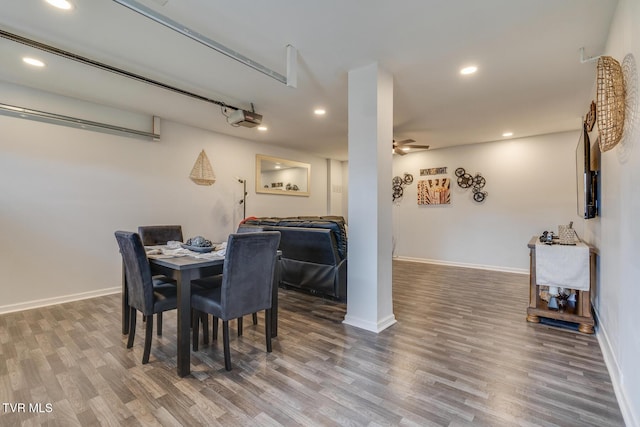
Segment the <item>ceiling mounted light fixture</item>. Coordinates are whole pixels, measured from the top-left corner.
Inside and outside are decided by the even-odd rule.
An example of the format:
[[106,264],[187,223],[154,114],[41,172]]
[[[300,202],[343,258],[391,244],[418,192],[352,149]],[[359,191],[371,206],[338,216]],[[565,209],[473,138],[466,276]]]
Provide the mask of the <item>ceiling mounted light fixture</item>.
[[505,132],[501,135],[504,137],[509,137],[513,136],[513,132]]
[[29,57],[23,57],[22,60],[27,64],[37,67],[43,67],[45,66],[44,62],[41,61],[37,59]]
[[476,72],[477,72],[477,66],[469,66],[465,67],[460,70],[460,74],[464,75],[468,75],[473,74]]
[[326,110],[323,108],[318,108],[314,110],[314,114],[319,116],[324,115],[326,114]]
[[65,10],[69,10],[73,8],[73,4],[66,0],[45,0],[47,3],[59,9]]

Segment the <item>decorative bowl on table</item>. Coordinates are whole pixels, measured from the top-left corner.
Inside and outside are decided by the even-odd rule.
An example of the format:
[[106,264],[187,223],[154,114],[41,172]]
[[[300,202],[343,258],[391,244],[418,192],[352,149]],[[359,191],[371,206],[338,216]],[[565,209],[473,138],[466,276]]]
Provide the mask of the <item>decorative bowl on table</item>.
[[212,247],[204,247],[192,246],[184,244],[182,244],[181,247],[195,252],[205,253],[210,252],[215,248]]
[[184,244],[180,245],[184,248],[196,252],[204,253],[211,252],[214,248],[211,241],[206,239],[201,236],[197,236],[187,240]]

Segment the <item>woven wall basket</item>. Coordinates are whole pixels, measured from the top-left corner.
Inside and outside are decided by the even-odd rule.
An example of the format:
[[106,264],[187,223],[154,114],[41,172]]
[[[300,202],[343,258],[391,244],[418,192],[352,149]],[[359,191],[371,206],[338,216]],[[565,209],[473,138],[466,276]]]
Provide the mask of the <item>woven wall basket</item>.
[[607,56],[603,56],[599,58],[597,66],[597,120],[600,136],[600,148],[602,152],[610,150],[619,142],[622,137],[625,117],[625,91],[624,80],[621,65],[614,58]]
[[202,150],[197,159],[194,165],[190,174],[190,179],[194,182],[199,185],[212,185],[216,179],[212,169],[211,165],[207,156],[204,150]]

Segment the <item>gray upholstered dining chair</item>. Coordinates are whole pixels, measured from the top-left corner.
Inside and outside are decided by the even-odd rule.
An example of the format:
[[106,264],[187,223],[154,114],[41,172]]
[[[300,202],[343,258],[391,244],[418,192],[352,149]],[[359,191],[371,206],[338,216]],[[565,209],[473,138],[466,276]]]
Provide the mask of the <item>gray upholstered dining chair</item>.
[[[181,225],[149,225],[147,226],[138,226],[138,233],[144,246],[166,245],[170,241],[183,241],[183,235]],[[160,287],[175,286],[175,280],[165,276],[153,276],[153,282],[155,287]],[[157,335],[162,336],[162,326],[163,322],[162,313],[157,313]]]
[[128,300],[130,308],[130,324],[127,348],[131,348],[134,342],[137,312],[140,311],[146,320],[146,331],[142,364],[148,363],[153,329],[153,315],[177,308],[177,295],[175,286],[162,286],[159,282],[155,287],[150,267],[142,241],[137,233],[122,231],[116,231],[115,236],[119,246],[125,268],[128,293]]
[[240,318],[245,315],[265,310],[265,332],[267,353],[272,351],[271,338],[271,312],[274,271],[276,267],[277,251],[280,239],[280,232],[266,232],[235,234],[231,234],[228,240],[221,283],[220,287],[192,294],[191,301],[193,312],[193,349],[197,352],[198,346],[199,312],[205,312],[214,316],[214,323],[217,318],[222,319],[223,327],[223,340],[225,367],[227,371],[231,370],[231,363],[229,343],[229,320]]
[[[181,225],[147,225],[138,227],[138,232],[144,246],[166,245],[170,241],[183,242],[183,234]],[[194,290],[202,288],[212,288],[220,285],[214,277],[201,278],[193,280],[191,284]],[[162,275],[158,275],[153,277],[154,286],[175,286],[176,283],[174,279]],[[157,335],[162,336],[162,323],[163,325],[162,313],[157,313]],[[204,330],[208,331],[208,320]],[[204,317],[203,322],[208,318]]]
[[176,241],[183,242],[183,235],[181,225],[152,225],[150,226],[138,226],[138,233],[144,246],[163,245],[170,241]]
[[[235,233],[241,233],[260,232],[264,231],[262,227],[248,228],[250,227],[239,227]],[[243,333],[243,317],[237,318],[237,333],[240,337]],[[258,323],[257,313],[252,313],[252,317],[253,325],[257,325]],[[217,332],[217,324],[215,320],[214,321],[213,330],[216,335]],[[214,334],[214,340],[215,336]]]

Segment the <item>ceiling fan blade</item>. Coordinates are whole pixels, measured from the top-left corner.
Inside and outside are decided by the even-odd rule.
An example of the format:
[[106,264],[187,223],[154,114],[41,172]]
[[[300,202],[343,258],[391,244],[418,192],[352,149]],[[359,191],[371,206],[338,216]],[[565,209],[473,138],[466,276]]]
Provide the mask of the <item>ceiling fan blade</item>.
[[427,149],[431,147],[428,145],[404,145],[404,147],[419,149]]
[[417,141],[411,139],[403,139],[405,140],[397,141],[394,140],[394,144],[399,145],[403,145],[412,143]]
[[428,145],[411,145],[416,141],[412,139],[405,139],[397,142],[394,138],[393,143],[393,153],[401,155],[406,155],[409,150],[414,149],[428,149],[431,147]]

